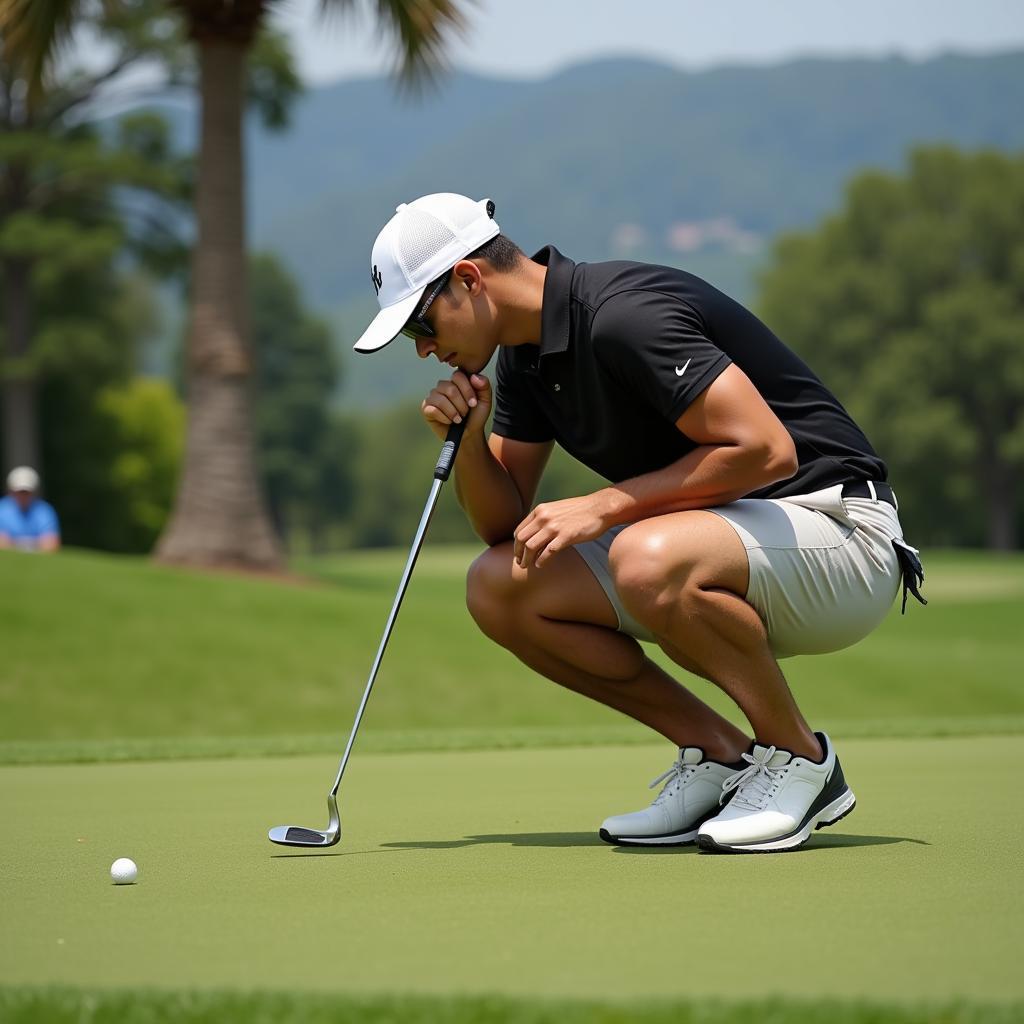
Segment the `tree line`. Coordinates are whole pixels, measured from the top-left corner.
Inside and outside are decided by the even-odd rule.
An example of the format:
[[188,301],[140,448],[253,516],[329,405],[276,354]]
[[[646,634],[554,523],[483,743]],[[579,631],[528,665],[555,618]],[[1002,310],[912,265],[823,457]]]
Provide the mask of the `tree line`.
[[930,544],[1019,548],[1024,519],[1024,155],[985,150],[967,154],[942,145],[913,150],[904,175],[865,171],[849,183],[842,207],[812,231],[780,237],[761,280],[759,309],[764,318],[833,388],[883,455],[915,536]]
[[[27,0],[8,0],[0,9],[0,334],[1,439],[6,463],[40,464],[69,541],[124,552],[156,549],[169,561],[278,565],[287,548],[404,544],[418,517],[436,446],[413,403],[357,420],[332,402],[343,369],[325,325],[304,308],[300,287],[269,253],[245,258],[242,200],[244,178],[238,129],[245,101],[258,107],[269,124],[286,125],[288,105],[299,88],[284,42],[265,31],[255,4],[243,26],[218,21],[219,4],[54,4],[46,9],[55,20],[29,18]],[[1024,157],[991,151],[966,152],[934,145],[911,152],[904,173],[863,172],[850,182],[841,207],[813,229],[779,238],[761,278],[756,310],[834,389],[889,463],[911,535],[923,543],[1018,547],[1024,509]],[[129,66],[143,60],[161,65],[168,85],[200,89],[205,113],[198,160],[171,151],[166,127],[155,114],[136,115],[102,125],[89,117],[98,95]],[[170,278],[188,290],[189,316],[177,381],[138,378],[138,349],[154,326],[153,280]],[[88,73],[47,63],[54,34],[71,17],[89,18],[115,52],[108,70]],[[392,23],[405,74],[431,67],[441,57],[444,28],[458,20],[455,8],[438,0],[431,30]],[[546,475],[541,498],[584,492],[600,482],[566,457],[557,457]],[[472,536],[448,493],[433,526],[435,539],[460,540]]]

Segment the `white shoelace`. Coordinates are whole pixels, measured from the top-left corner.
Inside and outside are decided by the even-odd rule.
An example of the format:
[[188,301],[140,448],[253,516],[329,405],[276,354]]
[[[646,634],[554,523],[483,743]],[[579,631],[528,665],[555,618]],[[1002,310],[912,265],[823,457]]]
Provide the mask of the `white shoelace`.
[[667,797],[675,794],[680,786],[696,772],[696,766],[689,764],[684,764],[681,755],[668,770],[664,772],[651,782],[648,788],[652,789],[663,781],[668,780],[666,785],[654,800],[652,806],[658,805]]
[[741,757],[749,763],[749,767],[731,776],[724,782],[720,803],[724,803],[727,794],[736,790],[733,801],[758,810],[762,809],[789,768],[789,764],[773,767],[768,764],[776,752],[775,746],[771,746],[753,755],[744,752]]

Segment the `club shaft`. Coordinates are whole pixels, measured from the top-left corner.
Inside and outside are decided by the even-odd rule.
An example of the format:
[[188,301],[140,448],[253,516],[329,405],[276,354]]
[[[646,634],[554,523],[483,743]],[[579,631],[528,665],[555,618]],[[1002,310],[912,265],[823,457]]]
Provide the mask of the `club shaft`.
[[331,795],[336,797],[377,674],[420,551],[444,481],[440,479],[435,478],[421,517],[390,614],[357,712],[347,745],[341,760],[335,781],[331,790]]

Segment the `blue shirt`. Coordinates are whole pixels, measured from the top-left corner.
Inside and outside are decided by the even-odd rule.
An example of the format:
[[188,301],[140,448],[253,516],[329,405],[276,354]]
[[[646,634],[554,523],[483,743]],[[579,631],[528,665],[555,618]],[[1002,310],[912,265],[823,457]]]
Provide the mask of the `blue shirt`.
[[47,535],[59,535],[59,526],[57,516],[52,506],[42,499],[34,499],[25,513],[12,496],[8,495],[0,499],[0,534],[8,535],[15,547],[26,549],[37,549],[40,538]]

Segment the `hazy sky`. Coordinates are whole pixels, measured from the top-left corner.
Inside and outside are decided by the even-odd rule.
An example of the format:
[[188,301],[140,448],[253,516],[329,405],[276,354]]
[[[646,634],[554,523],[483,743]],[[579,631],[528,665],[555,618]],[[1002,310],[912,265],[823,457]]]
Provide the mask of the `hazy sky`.
[[[799,54],[876,55],[897,52],[916,58],[949,49],[978,52],[1024,46],[1024,0],[705,0],[701,4],[688,0],[480,0],[464,3],[471,23],[466,39],[451,48],[457,66],[504,76],[539,76],[578,61],[612,53],[650,56],[681,67],[698,68],[725,62],[773,62]],[[284,0],[275,6],[274,20],[293,37],[304,78],[312,84],[378,71],[388,67],[388,54],[374,38],[369,17],[326,20],[318,16],[319,0]]]

